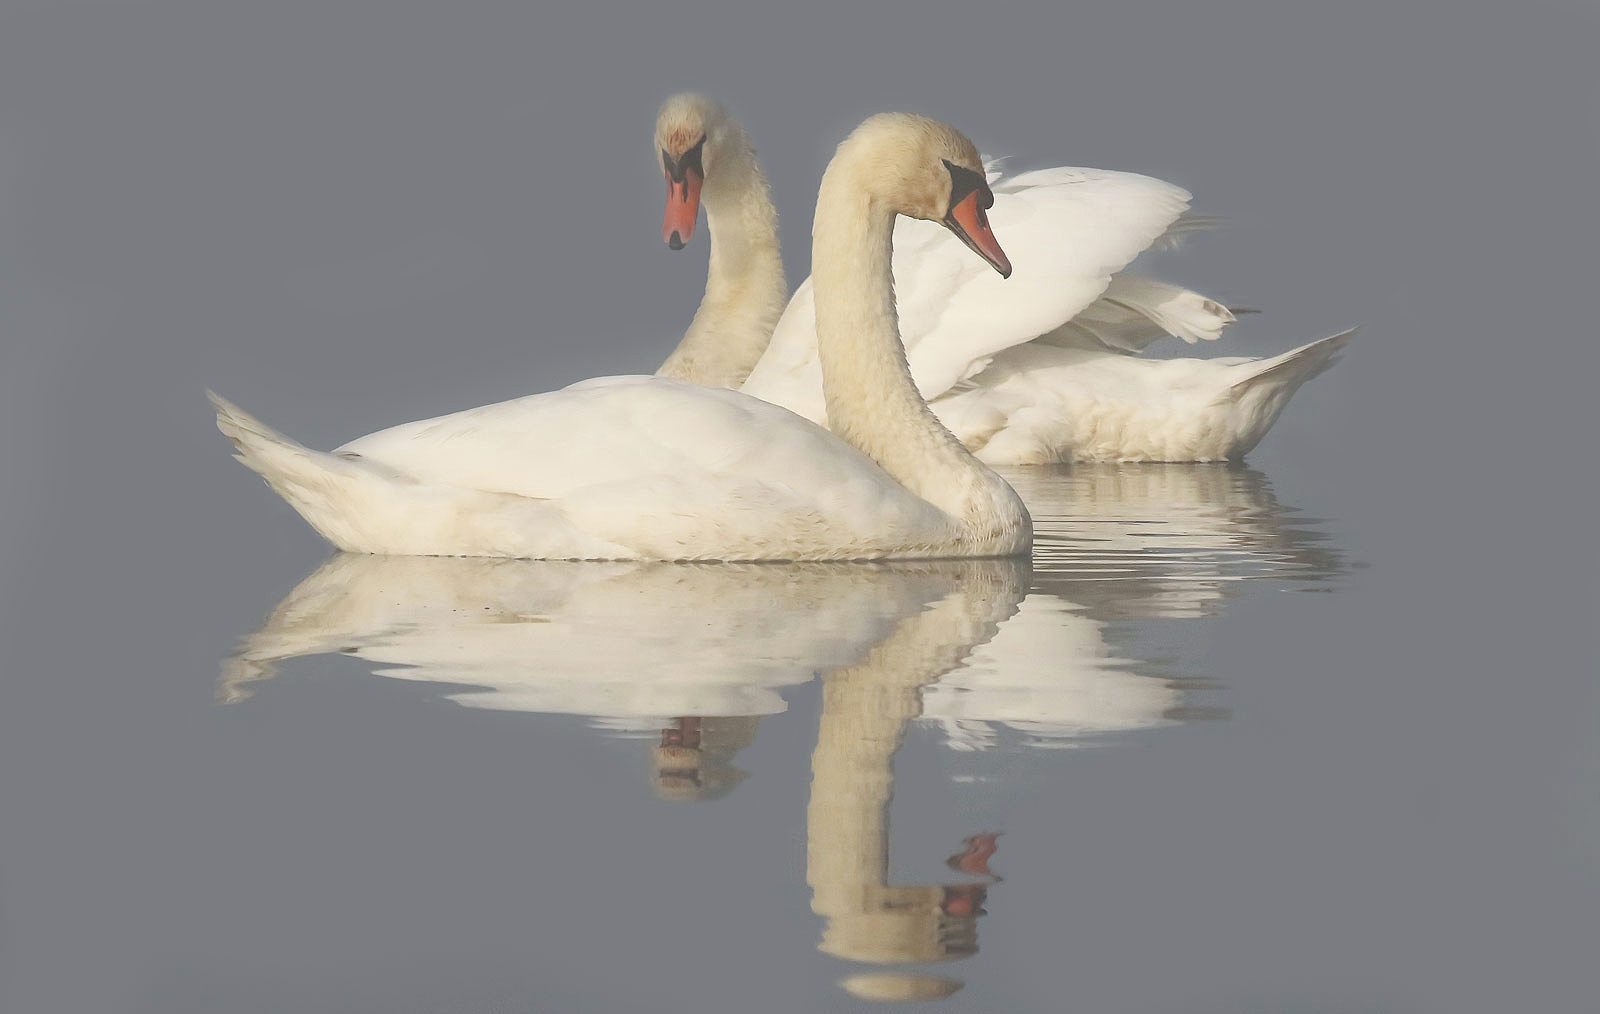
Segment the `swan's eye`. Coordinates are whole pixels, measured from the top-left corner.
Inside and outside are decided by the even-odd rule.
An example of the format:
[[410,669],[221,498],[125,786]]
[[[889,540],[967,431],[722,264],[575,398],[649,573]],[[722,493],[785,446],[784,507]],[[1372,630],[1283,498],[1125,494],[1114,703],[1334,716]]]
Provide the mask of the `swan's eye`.
[[941,159],[951,177],[951,194],[947,211],[953,211],[958,204],[969,195],[976,191],[980,192],[978,201],[984,209],[991,206],[994,200],[983,175],[971,169],[954,164],[947,159]]
[[702,160],[706,135],[702,134],[700,138],[678,158],[674,159],[666,150],[662,151],[664,171],[669,180],[676,183],[684,183],[689,170],[694,170],[702,179],[704,175]]

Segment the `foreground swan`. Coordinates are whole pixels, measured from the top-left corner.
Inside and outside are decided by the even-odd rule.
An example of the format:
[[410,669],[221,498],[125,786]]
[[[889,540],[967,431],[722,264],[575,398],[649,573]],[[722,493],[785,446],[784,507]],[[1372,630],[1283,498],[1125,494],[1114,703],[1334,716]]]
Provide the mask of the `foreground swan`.
[[257,472],[316,529],[341,549],[372,553],[573,559],[758,560],[1014,555],[1028,551],[1032,532],[1023,503],[1003,480],[970,455],[927,409],[912,381],[897,332],[890,265],[895,217],[905,215],[942,222],[1001,273],[1011,269],[984,216],[993,200],[975,147],[951,127],[920,117],[887,113],[867,120],[842,143],[822,179],[814,227],[818,352],[828,418],[836,436],[756,397],[659,378],[611,378],[384,430],[327,453],[304,449],[214,395],[219,427],[237,445],[240,460]]
[[[1151,244],[1192,227],[1186,190],[1145,176],[1091,169],[1056,168],[995,181],[992,217],[1018,257],[1017,276],[1002,290],[937,230],[918,221],[902,221],[895,229],[894,273],[903,336],[918,387],[942,422],[989,464],[1037,464],[1061,460],[1206,461],[1242,458],[1266,434],[1297,387],[1330,366],[1352,333],[1347,331],[1272,358],[1142,360],[1130,354],[1169,334],[1191,342],[1215,339],[1234,317],[1224,306],[1191,291],[1119,272]],[[701,95],[678,95],[663,104],[655,132],[670,190],[662,234],[676,249],[693,235],[697,204],[705,203],[712,248],[706,293],[689,334],[662,372],[734,387],[822,423],[825,417],[812,282],[803,282],[779,319],[784,282],[773,204],[748,136],[721,105]]]

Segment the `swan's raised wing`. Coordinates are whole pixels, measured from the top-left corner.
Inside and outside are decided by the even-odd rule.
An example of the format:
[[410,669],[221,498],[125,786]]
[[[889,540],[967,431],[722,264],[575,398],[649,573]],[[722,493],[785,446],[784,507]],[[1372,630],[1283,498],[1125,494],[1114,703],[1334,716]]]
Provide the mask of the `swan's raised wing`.
[[[1010,279],[1002,279],[938,224],[903,218],[895,226],[894,272],[901,331],[913,373],[925,398],[935,398],[979,372],[995,353],[1054,331],[1096,303],[1110,284],[1114,275],[1180,221],[1191,195],[1175,185],[1141,175],[1094,169],[1061,167],[1024,173],[994,183],[995,203],[987,214],[1015,269]],[[800,285],[774,332],[772,343],[743,390],[817,420],[823,415],[810,279]],[[1102,347],[1094,337],[1062,335],[1061,340],[1085,340]]]
[[1218,339],[1222,329],[1236,320],[1234,312],[1220,303],[1191,290],[1124,272],[1115,276],[1100,297],[1071,320],[1039,338],[1039,342],[1056,346],[1133,353],[1162,338],[1175,336],[1190,344]]

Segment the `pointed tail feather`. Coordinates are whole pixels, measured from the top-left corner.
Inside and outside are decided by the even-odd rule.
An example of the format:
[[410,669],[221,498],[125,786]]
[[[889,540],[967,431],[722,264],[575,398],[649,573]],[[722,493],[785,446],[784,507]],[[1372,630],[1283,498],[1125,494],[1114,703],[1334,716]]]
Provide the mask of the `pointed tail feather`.
[[508,493],[425,483],[391,466],[360,455],[344,455],[311,450],[287,438],[215,394],[207,393],[217,412],[217,426],[235,445],[238,460],[260,475],[309,524],[338,548],[352,552],[408,555],[483,556],[554,559],[619,559],[635,556],[627,547],[578,530],[560,507],[550,501]]
[[359,535],[362,505],[408,479],[376,464],[309,449],[278,432],[210,390],[206,394],[216,410],[218,429],[234,443],[236,459],[258,474],[316,530],[341,549],[370,552],[372,548]]
[[294,503],[293,496],[341,478],[355,478],[354,473],[362,471],[349,460],[328,453],[311,450],[283,435],[208,389],[207,396],[217,413],[217,427],[235,446],[237,459],[260,475],[282,496]]
[[1281,387],[1290,392],[1332,366],[1352,336],[1358,331],[1357,327],[1310,343],[1277,356],[1263,359],[1249,366],[1249,374],[1232,384],[1230,390],[1236,394],[1255,386],[1265,384]]

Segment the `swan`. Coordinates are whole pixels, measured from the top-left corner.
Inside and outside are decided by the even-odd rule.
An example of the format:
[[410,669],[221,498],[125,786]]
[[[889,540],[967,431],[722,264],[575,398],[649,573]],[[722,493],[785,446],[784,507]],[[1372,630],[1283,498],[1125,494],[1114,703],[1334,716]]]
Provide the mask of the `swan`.
[[967,138],[941,122],[902,113],[869,118],[842,142],[822,178],[813,230],[819,367],[831,432],[751,395],[660,377],[600,378],[563,389],[386,429],[324,453],[294,443],[213,393],[218,425],[248,465],[330,542],[347,551],[404,555],[487,556],[553,559],[760,560],[1010,556],[1028,552],[1032,526],[1022,501],[1005,481],[971,455],[926,407],[911,377],[896,325],[891,269],[894,224],[899,214],[928,219],[948,227],[1003,276],[1012,269],[984,214],[993,201],[977,150]]
[[693,235],[700,205],[705,208],[711,246],[704,297],[678,346],[657,371],[657,375],[715,387],[739,388],[761,357],[790,297],[777,235],[777,215],[768,182],[747,132],[731,117],[719,112],[720,107],[704,106],[697,95],[670,98],[657,121],[655,143],[662,156],[668,191],[662,230],[663,238],[674,249],[682,248]]
[[[929,223],[904,219],[895,228],[894,275],[902,335],[918,389],[942,422],[985,463],[999,465],[1086,461],[1212,461],[1241,459],[1264,437],[1297,387],[1329,367],[1354,332],[1346,331],[1274,357],[1147,360],[1132,355],[1167,334],[1192,342],[1215,339],[1235,315],[1220,303],[1188,290],[1133,275],[1123,270],[1141,251],[1199,226],[1201,220],[1184,216],[1191,195],[1170,183],[1130,173],[1063,167],[990,180],[996,200],[988,215],[1019,256],[1016,277],[1001,290]],[[671,97],[660,107],[655,134],[669,187],[663,236],[676,250],[693,236],[697,203],[705,204],[712,251],[705,301],[673,361],[700,362],[721,342],[723,368],[698,374],[702,383],[737,383],[736,363],[754,363],[740,390],[824,423],[812,280],[803,282],[778,318],[771,297],[783,281],[775,212],[749,137],[719,102],[690,92]],[[769,329],[750,323],[772,319]]]

